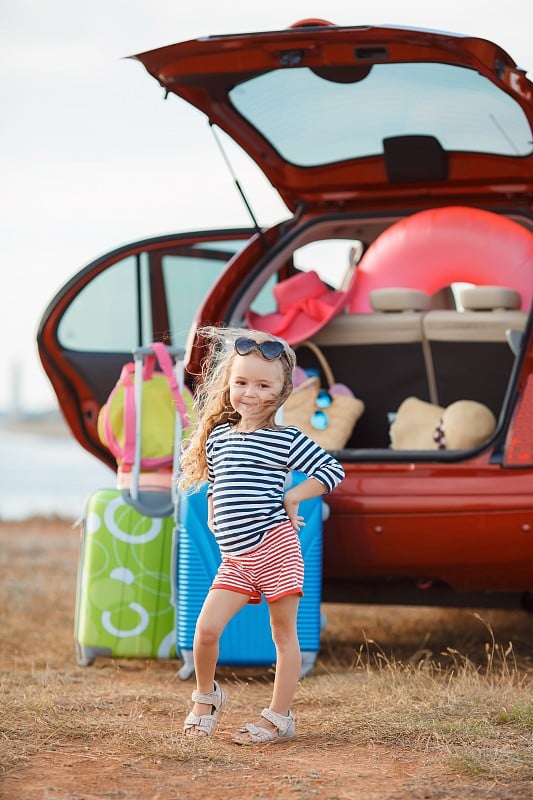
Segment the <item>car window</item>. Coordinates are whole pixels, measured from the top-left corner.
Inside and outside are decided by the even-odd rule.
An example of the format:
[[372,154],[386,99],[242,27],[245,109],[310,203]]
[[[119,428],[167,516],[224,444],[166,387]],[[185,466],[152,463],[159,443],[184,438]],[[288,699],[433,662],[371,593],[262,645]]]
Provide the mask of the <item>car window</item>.
[[262,287],[253,300],[251,308],[254,312],[261,314],[271,313],[277,310],[277,305],[274,297],[273,290],[278,281],[278,273],[273,273]]
[[231,256],[245,245],[247,239],[193,244],[172,248],[174,252],[152,250],[126,256],[94,276],[71,301],[58,325],[58,343],[69,351],[119,353],[129,352],[139,344],[148,344],[167,335],[174,344],[183,344],[200,303],[226,266]]
[[[363,252],[363,245],[361,241],[348,239],[326,239],[311,242],[296,249],[291,256],[292,263],[295,269],[303,272],[316,271],[322,281],[334,289],[346,288],[346,284],[351,274],[351,267],[358,262]],[[277,310],[277,305],[273,290],[279,279],[277,271],[267,280],[253,300],[251,308],[255,313],[264,314],[271,313]]]
[[348,278],[351,266],[358,261],[363,251],[363,245],[359,240],[339,239],[329,239],[312,242],[296,250],[293,256],[294,266],[301,271],[315,270],[323,282],[335,289],[341,289]]
[[[422,63],[375,64],[369,67],[347,67],[327,72],[305,68],[274,70],[238,84],[229,93],[231,102],[240,113],[265,136],[285,160],[300,166],[314,166],[383,153],[383,138],[417,134],[435,136],[445,150],[481,152],[520,157],[532,153],[532,141],[530,125],[520,105],[510,96],[474,70],[447,64]],[[302,136],[302,130],[313,131],[313,136]]]
[[168,309],[170,332],[170,339],[175,343],[183,343],[186,338],[194,317],[202,300],[213,285],[226,265],[226,260],[222,261],[212,258],[192,256],[182,256],[168,255],[163,257],[162,262],[163,276]]
[[[94,277],[78,294],[69,305],[58,326],[58,339],[61,346],[69,350],[115,352],[131,351],[139,339],[139,323],[144,329],[143,341],[151,327],[151,319],[147,282],[147,254],[136,256],[129,256],[112,265]],[[140,307],[137,301],[139,293],[141,300]]]

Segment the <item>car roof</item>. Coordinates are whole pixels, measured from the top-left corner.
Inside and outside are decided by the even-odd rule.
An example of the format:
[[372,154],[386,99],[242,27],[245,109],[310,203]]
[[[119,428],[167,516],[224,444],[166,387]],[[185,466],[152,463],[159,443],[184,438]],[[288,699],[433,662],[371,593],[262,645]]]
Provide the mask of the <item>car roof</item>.
[[167,46],[134,56],[161,85],[203,111],[212,123],[224,130],[255,160],[292,211],[300,205],[353,207],[362,200],[408,194],[424,185],[445,202],[464,187],[491,183],[491,192],[520,190],[524,180],[533,181],[533,85],[505,50],[490,41],[465,35],[410,28],[361,26],[341,27],[319,21],[304,21],[281,31],[206,37]]

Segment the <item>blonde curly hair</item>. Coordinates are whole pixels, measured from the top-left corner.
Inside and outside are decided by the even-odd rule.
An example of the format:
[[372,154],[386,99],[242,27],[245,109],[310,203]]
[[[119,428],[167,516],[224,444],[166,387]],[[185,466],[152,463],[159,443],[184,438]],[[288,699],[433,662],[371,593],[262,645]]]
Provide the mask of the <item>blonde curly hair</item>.
[[240,414],[233,409],[230,402],[229,377],[236,352],[234,346],[235,340],[240,337],[250,338],[259,344],[268,341],[280,341],[285,345],[284,356],[279,359],[283,369],[283,387],[266,423],[268,427],[277,428],[274,418],[277,410],[286,400],[293,388],[292,377],[296,361],[295,353],[286,342],[265,332],[236,327],[226,328],[208,326],[198,329],[198,334],[209,346],[208,354],[202,365],[202,377],[194,399],[196,425],[184,448],[181,458],[179,484],[181,488],[197,487],[207,480],[208,472],[206,456],[206,442],[214,427],[228,422],[235,424],[240,420]]

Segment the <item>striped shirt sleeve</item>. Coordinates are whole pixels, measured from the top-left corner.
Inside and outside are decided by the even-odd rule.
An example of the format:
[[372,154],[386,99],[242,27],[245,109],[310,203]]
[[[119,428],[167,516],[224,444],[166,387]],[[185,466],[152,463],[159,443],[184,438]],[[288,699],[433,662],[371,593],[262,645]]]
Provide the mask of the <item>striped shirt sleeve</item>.
[[307,477],[311,477],[321,482],[329,493],[342,481],[345,476],[343,467],[335,458],[302,432],[294,428],[295,434],[290,447],[288,463],[289,469],[303,472]]

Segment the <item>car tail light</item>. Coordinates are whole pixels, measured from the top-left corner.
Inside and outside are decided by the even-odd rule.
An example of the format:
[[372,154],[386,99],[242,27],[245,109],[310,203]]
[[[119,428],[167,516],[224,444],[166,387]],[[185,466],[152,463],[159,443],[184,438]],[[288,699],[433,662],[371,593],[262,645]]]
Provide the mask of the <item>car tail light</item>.
[[507,437],[503,460],[504,466],[513,467],[528,467],[533,466],[533,375],[529,375],[525,386],[519,397],[513,419]]

